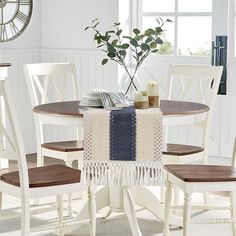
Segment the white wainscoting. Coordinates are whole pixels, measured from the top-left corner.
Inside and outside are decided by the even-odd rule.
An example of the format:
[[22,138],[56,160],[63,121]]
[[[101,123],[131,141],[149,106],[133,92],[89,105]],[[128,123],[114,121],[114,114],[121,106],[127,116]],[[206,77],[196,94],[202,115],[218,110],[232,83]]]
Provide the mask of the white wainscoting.
[[28,153],[35,152],[36,142],[34,125],[31,106],[27,89],[26,84],[23,68],[23,64],[30,63],[35,63],[40,62],[41,58],[40,59],[41,54],[39,49],[1,49],[0,58],[0,62],[8,62],[12,65],[9,69],[9,75],[7,79],[7,85],[11,93],[12,98],[17,112],[21,130],[27,154]]
[[[103,58],[101,54],[95,50],[68,50],[46,49],[1,49],[0,54],[0,62],[10,62],[12,65],[9,70],[8,85],[10,89],[17,112],[23,136],[25,146],[27,154],[36,152],[36,144],[35,131],[31,106],[25,80],[25,77],[23,69],[23,65],[28,63],[49,62],[76,62],[78,69],[79,85],[80,95],[86,94],[86,92],[93,88],[117,89],[117,66],[111,63],[105,66],[101,66],[101,59]],[[65,131],[57,128],[58,129],[53,129],[53,132],[47,132],[48,140],[59,140],[73,136],[72,130]]]
[[[29,63],[46,62],[75,62],[78,68],[79,86],[80,95],[83,95],[92,88],[103,88],[115,90],[117,87],[117,67],[113,62],[101,67],[101,62],[103,54],[94,50],[40,49],[1,49],[0,54],[0,60],[3,62],[10,62],[12,65],[9,71],[9,75],[8,82],[17,111],[21,127],[27,153],[36,152],[36,144],[33,117],[23,70],[23,64]],[[232,148],[233,139],[236,133],[236,111],[235,107],[236,95],[235,91],[236,85],[236,70],[234,65],[230,64],[228,70],[228,95],[218,97],[215,109],[215,114],[213,119],[210,137],[210,156],[230,157]],[[149,80],[158,80],[161,84],[161,98],[166,98],[167,82],[166,78],[169,63],[185,63],[187,58],[171,59],[168,57],[154,57],[149,60],[139,72],[139,77],[144,85]],[[53,140],[59,140],[65,138],[70,138],[73,134],[72,130],[66,131],[59,129],[53,129],[53,132],[47,132],[48,139]],[[192,63],[209,64],[209,59],[203,58],[199,63],[199,59],[189,58],[188,63]],[[183,138],[177,130],[171,139],[173,140],[178,139],[182,140]],[[190,138],[194,135],[190,135],[182,141],[196,141]]]

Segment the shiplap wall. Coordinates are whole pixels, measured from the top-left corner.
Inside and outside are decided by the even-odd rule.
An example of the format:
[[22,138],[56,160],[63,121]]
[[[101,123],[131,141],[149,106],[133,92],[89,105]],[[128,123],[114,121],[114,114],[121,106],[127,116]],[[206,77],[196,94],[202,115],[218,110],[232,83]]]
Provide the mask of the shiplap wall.
[[[76,62],[78,71],[80,95],[85,95],[91,88],[105,88],[109,90],[115,90],[117,87],[117,66],[111,63],[105,66],[105,67],[101,65],[101,54],[95,50],[59,50],[23,49],[3,49],[0,54],[0,61],[5,62],[10,62],[12,65],[9,70],[9,75],[7,79],[7,83],[12,95],[13,101],[16,108],[25,145],[26,151],[28,153],[34,153],[36,150],[36,143],[35,132],[32,109],[30,102],[23,69],[23,65],[28,63],[49,62]],[[54,128],[54,133],[48,132],[48,140],[59,140],[71,137],[73,132],[68,131],[64,132],[60,128],[57,132]]]

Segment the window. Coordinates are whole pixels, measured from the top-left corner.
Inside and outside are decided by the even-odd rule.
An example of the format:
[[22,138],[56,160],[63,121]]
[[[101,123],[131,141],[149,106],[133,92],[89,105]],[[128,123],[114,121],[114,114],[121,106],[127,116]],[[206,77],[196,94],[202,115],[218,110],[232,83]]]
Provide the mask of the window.
[[166,31],[164,35],[164,40],[165,42],[160,49],[160,54],[169,54],[187,56],[210,56],[211,52],[212,19],[212,0],[146,0],[142,0],[139,8],[140,23],[143,30],[147,28],[152,27],[156,24],[156,18],[161,17],[164,21],[167,17],[174,22],[166,24]]

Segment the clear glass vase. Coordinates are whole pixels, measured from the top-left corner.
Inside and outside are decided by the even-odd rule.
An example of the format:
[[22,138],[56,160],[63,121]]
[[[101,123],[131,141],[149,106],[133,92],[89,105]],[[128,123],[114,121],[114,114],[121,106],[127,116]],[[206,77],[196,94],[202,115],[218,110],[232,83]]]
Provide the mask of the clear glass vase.
[[137,75],[136,75],[133,77],[128,77],[130,76],[126,74],[125,76],[124,74],[121,80],[120,87],[120,91],[126,95],[127,99],[133,101],[134,99],[135,94],[142,89],[141,83]]

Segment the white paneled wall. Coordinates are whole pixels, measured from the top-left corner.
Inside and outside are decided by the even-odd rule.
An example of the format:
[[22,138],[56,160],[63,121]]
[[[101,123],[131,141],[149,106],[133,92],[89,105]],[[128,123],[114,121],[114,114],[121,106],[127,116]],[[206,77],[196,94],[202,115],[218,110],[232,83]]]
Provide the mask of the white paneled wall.
[[[49,62],[74,62],[77,64],[79,81],[79,87],[80,95],[85,95],[91,88],[105,88],[111,90],[115,90],[117,87],[117,66],[111,63],[103,66],[101,64],[102,55],[94,50],[58,50],[50,49],[52,50],[29,49],[7,49],[1,50],[0,57],[0,61],[5,62],[10,62],[12,65],[9,70],[9,74],[7,82],[10,89],[17,112],[22,132],[26,150],[27,153],[32,153],[36,151],[36,143],[33,116],[32,110],[26,85],[25,77],[23,69],[23,65],[28,63]],[[72,130],[70,129],[66,131],[62,128],[53,129],[54,132],[47,132],[47,136],[48,140],[60,140],[66,138],[70,138],[73,134]]]
[[26,84],[23,68],[23,64],[29,63],[35,63],[40,61],[40,50],[34,49],[7,49],[5,50],[1,50],[0,61],[5,62],[9,62],[13,65],[9,69],[9,75],[7,79],[7,85],[11,93],[15,108],[16,108],[21,129],[26,150],[28,153],[35,152],[35,139],[36,141],[35,134],[35,130],[33,124],[33,119],[31,106],[27,89]]

